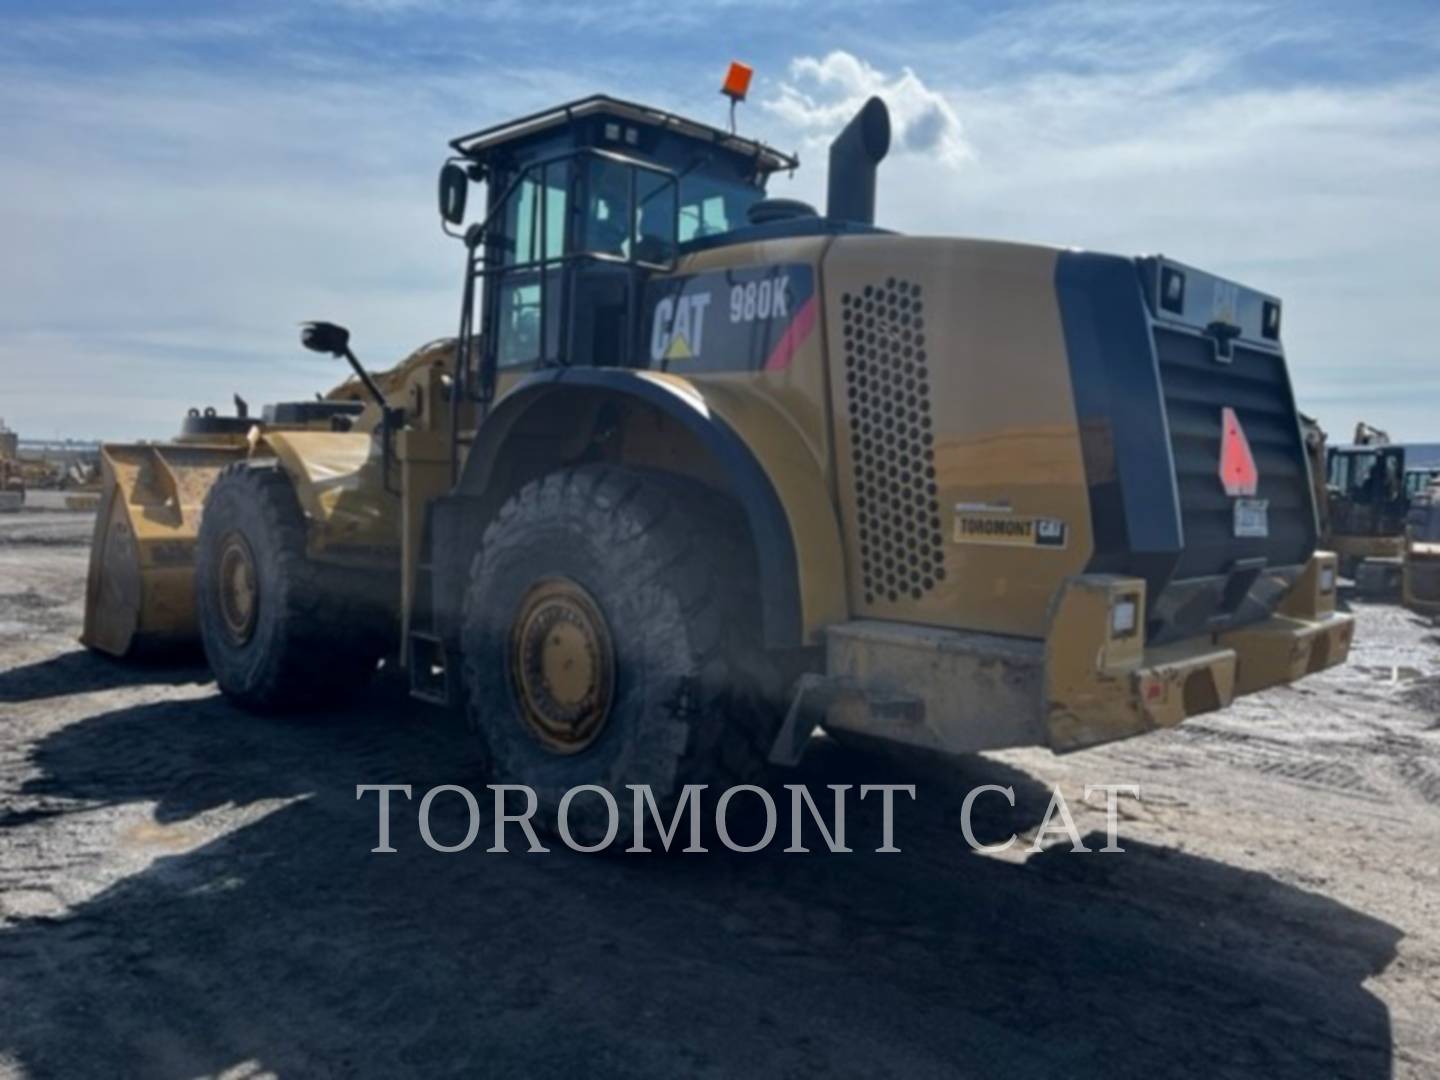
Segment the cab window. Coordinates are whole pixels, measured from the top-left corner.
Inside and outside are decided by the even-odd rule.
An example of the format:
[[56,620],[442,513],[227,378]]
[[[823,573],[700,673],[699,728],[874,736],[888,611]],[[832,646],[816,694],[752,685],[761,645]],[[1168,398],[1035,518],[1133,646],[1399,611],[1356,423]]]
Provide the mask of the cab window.
[[1328,472],[1328,487],[1344,492],[1348,492],[1350,487],[1351,465],[1351,455],[1340,453],[1332,453],[1330,456]]
[[582,249],[586,252],[662,265],[675,256],[676,186],[665,174],[603,159],[590,162]]
[[[559,303],[542,304],[542,292],[552,293],[559,289],[559,264],[545,265],[549,260],[559,260],[566,250],[567,211],[570,198],[570,163],[560,162],[528,174],[510,194],[505,212],[503,265],[515,268],[504,272],[497,278],[496,317],[496,362],[500,368],[515,367],[559,356]],[[542,314],[545,325],[542,359]]]
[[760,190],[749,185],[716,180],[705,177],[688,176],[681,179],[680,190],[679,239],[681,243],[724,233],[746,225],[748,208],[764,195]]
[[505,216],[504,234],[510,241],[506,246],[506,265],[518,265],[561,257],[565,249],[565,233],[569,170],[569,163],[558,163],[528,174],[510,195]]

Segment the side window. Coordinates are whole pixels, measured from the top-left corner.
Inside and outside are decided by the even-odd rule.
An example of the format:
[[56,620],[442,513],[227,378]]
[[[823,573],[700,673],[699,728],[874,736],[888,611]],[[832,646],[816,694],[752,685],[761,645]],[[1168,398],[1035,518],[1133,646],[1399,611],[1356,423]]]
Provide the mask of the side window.
[[568,201],[569,164],[559,163],[543,169],[543,184],[540,171],[532,172],[511,193],[507,205],[505,234],[508,239],[505,262],[510,265],[520,265],[559,257],[565,252],[565,230]]
[[520,274],[506,276],[498,290],[496,315],[498,331],[497,350],[497,362],[500,367],[509,367],[531,362],[539,357],[540,303],[540,288],[537,281],[527,283],[516,280]]
[[[542,303],[542,279],[545,293],[556,295],[559,285],[560,270],[544,268],[543,264],[565,254],[570,168],[567,162],[553,164],[526,176],[510,194],[505,214],[504,266],[510,267],[494,277],[496,292],[495,310],[496,362],[501,369],[540,361],[542,346],[548,360],[558,355],[558,302]],[[542,317],[547,314],[544,338],[542,343]]]
[[637,176],[637,205],[636,237],[634,253],[638,261],[655,264],[664,264],[675,257],[677,244],[676,225],[677,187],[668,178],[658,174],[641,171]]
[[1349,490],[1349,456],[1344,454],[1332,453],[1329,460],[1328,483],[1330,487],[1343,491]]
[[714,235],[728,231],[732,226],[728,219],[725,198],[717,193],[682,205],[680,216],[680,239],[682,243],[689,240]]
[[747,223],[749,207],[765,195],[760,187],[736,181],[727,181],[696,175],[683,178],[680,185],[680,216],[679,230],[681,243],[721,234],[743,227]]
[[604,160],[594,160],[589,164],[588,201],[585,217],[585,235],[582,251],[621,257],[628,255],[630,247],[631,193],[631,169],[613,162]]

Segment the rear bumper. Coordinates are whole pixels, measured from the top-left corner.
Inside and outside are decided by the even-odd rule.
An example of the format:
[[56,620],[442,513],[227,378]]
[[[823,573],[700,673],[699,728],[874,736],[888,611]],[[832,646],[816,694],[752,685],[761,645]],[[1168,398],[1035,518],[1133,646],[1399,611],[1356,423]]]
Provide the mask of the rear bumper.
[[1046,646],[1044,743],[1060,753],[1176,725],[1189,717],[1227,707],[1238,696],[1285,684],[1345,661],[1353,638],[1354,618],[1335,612],[1337,560],[1333,553],[1315,553],[1276,612],[1266,620],[1229,632],[1192,638],[1159,647],[1143,648],[1137,636],[1119,638],[1111,631],[1109,614],[1120,598],[1139,595],[1143,610],[1143,583],[1121,578],[1087,577],[1072,579],[1058,597]]
[[1354,630],[1353,616],[1334,613],[1311,619],[1278,616],[1212,640],[1188,641],[1145,651],[1135,668],[1108,676],[1100,672],[1089,686],[1053,695],[1047,703],[1048,744],[1056,751],[1074,750],[1178,724],[1193,716],[1228,707],[1236,697],[1292,682],[1343,662],[1347,658]]
[[1335,556],[1322,553],[1312,558],[1292,592],[1273,617],[1241,629],[1146,649],[1138,629],[1115,617],[1116,605],[1133,601],[1144,612],[1143,580],[1091,574],[1068,580],[1054,604],[1048,638],[1043,642],[876,621],[850,622],[830,629],[827,638],[827,672],[803,679],[771,759],[783,763],[794,759],[813,725],[950,754],[1040,744],[1062,753],[1177,725],[1189,717],[1229,706],[1235,697],[1291,682],[1345,661],[1353,638],[1354,619],[1334,611]]

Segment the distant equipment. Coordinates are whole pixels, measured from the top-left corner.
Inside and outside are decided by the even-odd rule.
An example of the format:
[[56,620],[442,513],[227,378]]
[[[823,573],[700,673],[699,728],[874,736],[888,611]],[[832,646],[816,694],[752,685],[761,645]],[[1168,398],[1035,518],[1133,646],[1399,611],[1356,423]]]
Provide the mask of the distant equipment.
[[1413,499],[1440,475],[1440,463],[1427,458],[1424,447],[1393,443],[1388,433],[1363,421],[1356,423],[1353,445],[1328,447],[1324,452],[1325,502],[1321,504],[1322,544],[1338,554],[1341,574],[1354,580],[1360,594],[1376,598],[1395,598],[1401,595],[1406,529]]
[[25,503],[26,487],[19,455],[19,441],[18,434],[6,426],[4,420],[0,418],[0,512],[12,512],[20,509]]

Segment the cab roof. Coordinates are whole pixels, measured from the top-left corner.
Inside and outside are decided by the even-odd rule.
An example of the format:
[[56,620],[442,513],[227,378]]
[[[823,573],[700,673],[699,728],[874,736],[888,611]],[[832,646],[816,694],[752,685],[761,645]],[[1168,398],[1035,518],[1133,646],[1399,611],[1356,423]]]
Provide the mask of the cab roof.
[[514,148],[537,139],[552,138],[563,128],[579,121],[597,117],[612,118],[623,123],[642,125],[706,143],[752,161],[756,172],[762,175],[798,168],[798,159],[761,143],[651,107],[597,94],[452,139],[450,145],[459,154],[480,162],[497,150]]

